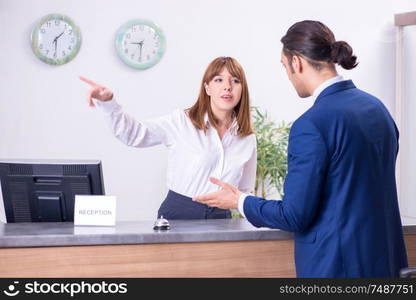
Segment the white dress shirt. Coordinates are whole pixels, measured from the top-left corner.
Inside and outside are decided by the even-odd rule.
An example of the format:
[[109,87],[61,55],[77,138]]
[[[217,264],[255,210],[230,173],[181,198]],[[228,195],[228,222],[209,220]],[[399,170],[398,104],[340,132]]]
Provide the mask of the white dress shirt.
[[242,138],[237,135],[237,123],[235,119],[231,126],[225,133],[221,140],[215,128],[209,124],[207,113],[205,119],[208,129],[205,134],[203,130],[198,130],[191,121],[184,110],[177,109],[165,116],[141,122],[136,120],[123,111],[121,106],[114,99],[106,102],[95,101],[96,106],[102,110],[108,118],[113,134],[124,143],[133,147],[148,147],[160,144],[166,145],[168,151],[167,186],[170,190],[188,197],[193,197],[215,191],[221,188],[209,182],[209,177],[214,177],[238,187],[242,191],[246,193],[253,192],[255,183],[257,154],[256,149],[256,139],[254,134]]
[[[313,102],[314,101],[315,101],[321,93],[324,90],[328,87],[336,83],[344,80],[342,76],[335,76],[325,81],[318,86],[314,91],[312,95]],[[238,210],[245,218],[244,209],[244,201],[248,194],[242,191],[243,192],[240,196],[238,200]]]

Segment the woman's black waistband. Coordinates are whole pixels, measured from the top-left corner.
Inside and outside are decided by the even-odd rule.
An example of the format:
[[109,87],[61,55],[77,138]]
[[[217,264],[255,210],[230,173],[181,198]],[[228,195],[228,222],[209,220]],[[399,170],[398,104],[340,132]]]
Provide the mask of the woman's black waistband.
[[213,207],[211,207],[201,203],[192,201],[192,198],[183,195],[175,192],[171,190],[169,190],[165,199],[162,203],[158,211],[158,218],[162,216],[167,220],[180,219],[218,219],[231,218],[231,211]]

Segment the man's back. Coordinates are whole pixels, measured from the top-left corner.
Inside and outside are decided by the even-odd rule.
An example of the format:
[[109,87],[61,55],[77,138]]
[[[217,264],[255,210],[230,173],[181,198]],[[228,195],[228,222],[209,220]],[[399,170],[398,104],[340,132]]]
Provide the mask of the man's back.
[[395,164],[398,147],[398,134],[393,120],[383,104],[376,98],[355,88],[351,81],[344,81],[331,86],[321,93],[314,105],[303,117],[309,119],[321,134],[328,151],[328,162],[325,179],[322,190],[320,206],[321,211],[313,221],[308,231],[318,231],[317,246],[312,248],[320,248],[321,251],[309,253],[308,246],[298,248],[297,256],[301,256],[302,261],[307,257],[305,264],[306,269],[309,260],[317,259],[331,249],[335,250],[336,256],[328,256],[321,270],[309,269],[305,275],[321,274],[322,271],[334,272],[340,276],[355,277],[371,277],[398,276],[398,269],[407,265],[406,255],[403,240],[400,217],[397,200],[395,177]]

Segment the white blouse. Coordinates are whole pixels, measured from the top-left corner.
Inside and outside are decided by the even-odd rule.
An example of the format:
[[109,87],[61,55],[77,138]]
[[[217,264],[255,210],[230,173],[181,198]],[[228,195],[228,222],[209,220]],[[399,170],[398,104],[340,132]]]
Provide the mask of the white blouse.
[[209,177],[214,177],[238,187],[243,193],[252,193],[254,189],[256,172],[256,161],[257,157],[256,146],[256,139],[254,134],[242,138],[237,135],[237,123],[235,119],[232,125],[226,132],[221,140],[215,128],[209,124],[208,115],[205,116],[205,121],[208,127],[206,134],[194,126],[184,110],[178,109],[167,115],[157,118],[141,122],[136,120],[123,111],[121,107],[114,99],[106,102],[98,101],[94,102],[107,116],[113,133],[118,139],[129,146],[136,147],[148,147],[160,144],[165,145],[168,150],[167,187],[171,190],[188,197],[193,197],[218,190],[220,188],[209,181]]

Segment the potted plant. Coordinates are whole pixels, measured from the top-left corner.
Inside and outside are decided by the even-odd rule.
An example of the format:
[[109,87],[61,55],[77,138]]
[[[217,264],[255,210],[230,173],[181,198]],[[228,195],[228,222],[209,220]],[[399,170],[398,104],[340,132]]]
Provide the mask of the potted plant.
[[255,131],[257,143],[257,167],[255,189],[255,195],[265,198],[272,194],[277,193],[279,197],[283,197],[283,185],[285,177],[287,173],[287,152],[288,140],[291,124],[283,121],[278,125],[277,125],[268,117],[267,112],[260,111],[258,107],[252,107],[253,115],[253,126]]

